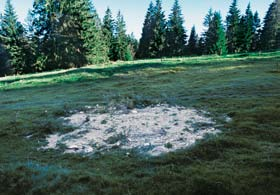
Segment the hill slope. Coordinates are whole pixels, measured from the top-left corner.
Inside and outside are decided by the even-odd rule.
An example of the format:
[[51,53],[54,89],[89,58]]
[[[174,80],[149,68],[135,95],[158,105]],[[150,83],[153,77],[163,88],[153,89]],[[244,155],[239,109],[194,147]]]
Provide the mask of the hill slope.
[[[120,63],[106,66],[105,68],[92,66],[84,68],[30,75],[0,78],[0,193],[5,194],[78,194],[206,194],[280,194],[280,170],[280,127],[280,52],[262,54],[251,54],[247,56],[238,56],[220,57],[210,56],[202,57],[139,61],[124,64]],[[69,115],[72,110],[83,111],[87,106],[128,104],[148,106],[163,103],[205,110],[211,113],[211,117],[221,124],[223,133],[216,137],[210,137],[199,142],[191,148],[152,158],[132,153],[126,156],[126,151],[116,150],[103,154],[98,154],[86,156],[74,154],[62,154],[61,151],[51,150],[43,151],[37,149],[46,144],[45,137],[51,133],[72,131],[74,129],[63,126],[60,117]],[[225,116],[229,116],[233,120],[227,123],[221,119]]]

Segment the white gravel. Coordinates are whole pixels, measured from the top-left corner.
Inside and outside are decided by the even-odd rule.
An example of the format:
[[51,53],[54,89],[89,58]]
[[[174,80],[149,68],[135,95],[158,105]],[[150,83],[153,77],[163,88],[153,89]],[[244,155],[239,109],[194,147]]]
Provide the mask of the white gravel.
[[65,153],[91,153],[108,151],[116,148],[123,149],[135,149],[139,152],[154,156],[173,151],[186,148],[205,136],[207,134],[215,134],[220,131],[215,128],[216,124],[211,118],[206,117],[207,113],[202,111],[198,111],[194,109],[188,109],[184,107],[174,106],[173,107],[166,104],[151,106],[145,108],[129,110],[125,106],[118,108],[113,108],[101,113],[98,106],[87,112],[78,112],[69,117],[64,118],[66,125],[74,126],[76,130],[72,132],[64,134],[54,134],[47,137],[47,145],[42,149],[63,149]]

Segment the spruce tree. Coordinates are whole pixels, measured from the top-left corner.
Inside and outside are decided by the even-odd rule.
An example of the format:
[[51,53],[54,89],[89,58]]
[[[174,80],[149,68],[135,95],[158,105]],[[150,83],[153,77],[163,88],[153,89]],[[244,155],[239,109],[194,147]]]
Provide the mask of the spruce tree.
[[280,49],[280,30],[279,28],[277,33],[276,40],[276,49]]
[[210,54],[211,49],[212,45],[216,42],[213,40],[213,36],[215,33],[215,29],[214,29],[212,24],[213,24],[214,13],[212,9],[209,9],[207,14],[204,19],[204,23],[203,24],[206,29],[202,36],[199,44],[203,54]]
[[246,10],[245,16],[247,29],[246,28],[245,38],[245,42],[244,47],[245,45],[245,51],[248,52],[251,50],[254,34],[254,17],[253,13],[251,9],[250,3],[249,3]]
[[127,56],[126,59],[130,61],[130,60],[134,60],[136,55],[136,53],[138,49],[139,45],[138,41],[135,37],[133,33],[127,36],[128,42],[128,48],[130,51],[131,52],[127,52]]
[[156,0],[156,4],[154,8],[154,18],[152,23],[153,29],[153,36],[151,39],[150,47],[149,49],[151,57],[155,57],[155,58],[164,56],[163,55],[163,51],[165,46],[166,40],[166,22],[164,13],[162,7],[162,0]]
[[[40,35],[39,41],[38,41],[41,45],[38,50],[42,50],[43,56],[43,61],[45,64],[45,70],[51,70],[57,68],[61,68],[80,67],[88,63],[97,63],[107,61],[108,57],[108,48],[103,37],[101,29],[101,22],[90,0],[79,0],[74,2],[70,2],[66,0],[41,0],[39,4],[35,4],[32,12],[34,16],[33,19],[33,29],[37,29],[34,34],[36,38],[36,31]],[[36,24],[39,15],[42,19]]]
[[207,35],[210,25],[211,22],[213,18],[214,14],[213,10],[212,9],[211,7],[208,11],[208,12],[204,18],[204,20],[203,25],[205,29],[201,36],[199,40],[198,46],[199,54],[208,54],[209,52],[206,44],[206,40],[208,35]]
[[92,64],[97,63],[103,63],[108,61],[109,47],[102,31],[102,25],[97,13],[91,1],[92,0],[78,0],[80,1],[76,1],[76,5],[75,9],[80,12],[80,16],[78,18],[82,27],[80,30],[81,36],[81,41],[83,41],[83,45],[88,63]]
[[260,45],[261,29],[261,20],[260,20],[258,12],[256,11],[254,15],[253,30],[253,34],[254,32],[252,40],[251,51],[258,51],[260,49]]
[[222,18],[222,17],[219,11],[214,14],[214,20],[216,28],[217,38],[217,39],[216,43],[212,49],[212,53],[215,53],[219,55],[226,55],[228,51],[227,50],[227,46],[226,35],[224,29]]
[[129,48],[128,42],[128,38],[126,34],[126,25],[123,16],[120,11],[119,11],[117,15],[116,22],[115,33],[113,45],[114,47],[114,60],[120,60],[124,61],[131,60],[131,55],[132,57],[131,51]]
[[222,18],[220,12],[214,12],[214,14],[212,19],[210,22],[208,31],[206,33],[206,41],[207,53],[212,54],[224,55],[227,54],[226,39],[226,38],[223,25],[222,22]]
[[195,29],[195,26],[193,26],[191,30],[190,36],[188,41],[187,50],[188,55],[194,55],[198,54],[198,47],[199,39]]
[[237,42],[236,46],[237,46],[235,51],[236,53],[245,52],[246,33],[247,29],[246,20],[245,16],[241,16],[238,28],[237,38]]
[[[9,69],[8,64],[8,56],[6,51],[3,45],[1,37],[0,38],[0,60],[1,58],[0,63],[0,77],[5,76],[7,74],[8,74]],[[2,16],[0,12],[0,14],[0,36],[1,34],[1,26]]]
[[30,21],[29,28],[29,32],[33,39],[36,39],[37,43],[39,47],[38,49],[41,49],[42,46],[41,45],[48,37],[50,30],[50,13],[48,12],[46,4],[47,4],[47,0],[35,0],[33,4],[33,8],[29,13]]
[[0,77],[7,75],[10,73],[10,67],[8,63],[8,54],[5,49],[0,40],[0,60],[1,58],[0,63]]
[[11,0],[7,0],[4,12],[1,23],[1,39],[5,48],[8,53],[10,67],[15,74],[20,74],[24,72],[26,67],[25,58],[25,53],[24,46],[25,48],[24,32],[24,28],[22,24],[18,21],[17,16],[13,7],[11,3]]
[[211,22],[213,18],[214,13],[212,8],[211,7],[208,11],[207,15],[204,17],[203,26],[207,29],[208,29]]
[[47,10],[50,17],[50,32],[48,40],[46,46],[46,53],[48,57],[48,69],[62,68],[81,67],[87,63],[81,35],[82,25],[80,18],[80,6],[78,1],[72,2],[65,0],[47,0]]
[[154,36],[154,31],[153,33],[154,25],[154,11],[155,11],[153,2],[150,2],[149,7],[146,14],[144,24],[142,30],[142,35],[140,39],[139,46],[136,55],[137,58],[147,58],[151,57],[150,50],[150,45],[151,41]]
[[202,55],[205,54],[205,37],[204,32],[199,38],[198,42],[198,46],[197,53],[198,55]]
[[186,31],[183,25],[184,21],[182,11],[178,0],[175,0],[174,4],[172,8],[171,13],[169,16],[169,20],[167,24],[166,44],[166,50],[165,54],[168,56],[181,56],[183,55],[186,48],[186,41],[187,37],[186,35]]
[[[65,18],[64,13],[62,13],[60,1],[58,0],[48,0],[44,1],[41,1],[41,6],[45,6],[42,11],[38,10],[40,16],[40,13],[45,12],[46,16],[47,29],[44,33],[46,35],[42,37],[43,43],[42,41],[43,53],[44,55],[41,57],[46,59],[42,59],[42,63],[44,63],[44,70],[51,70],[61,68],[65,68],[69,67],[67,63],[68,60],[65,59],[65,64],[62,58],[62,53],[66,50],[66,46],[62,46],[64,42],[65,41],[61,39],[63,38],[67,38],[61,34],[63,24],[64,16]],[[41,24],[39,23],[38,25],[40,29],[41,28]],[[37,23],[32,23],[35,24]]]
[[109,52],[108,55],[110,60],[113,60],[114,56],[113,52],[114,50],[113,45],[114,37],[114,33],[115,23],[113,18],[112,13],[109,7],[108,7],[105,13],[105,15],[103,19],[102,31],[108,48],[109,48]]
[[32,66],[33,71],[38,72],[46,70],[47,62],[46,46],[46,42],[50,37],[51,26],[50,21],[50,12],[48,12],[47,7],[47,0],[35,0],[33,4],[33,7],[31,11],[29,11],[28,16],[28,34],[30,42],[31,47],[34,51],[34,56],[35,60],[33,65]]
[[227,45],[229,53],[234,53],[238,52],[238,38],[240,19],[240,11],[237,6],[237,0],[233,0],[233,1],[230,7],[227,18],[226,19],[227,29],[226,33],[227,39]]
[[279,45],[280,39],[279,41],[280,33],[280,0],[275,0],[270,6],[264,19],[264,26],[262,31],[261,40],[261,48],[264,50],[273,50],[278,49],[280,48]]
[[238,48],[238,52],[248,52],[251,50],[254,33],[254,18],[253,14],[251,10],[250,4],[248,4],[245,15],[241,17],[239,24],[238,37],[237,42]]

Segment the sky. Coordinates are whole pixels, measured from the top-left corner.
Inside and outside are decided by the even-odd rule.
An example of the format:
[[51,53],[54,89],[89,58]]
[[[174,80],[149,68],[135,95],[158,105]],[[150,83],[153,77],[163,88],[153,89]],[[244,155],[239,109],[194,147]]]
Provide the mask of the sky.
[[[115,17],[119,9],[123,15],[126,22],[127,30],[128,34],[134,33],[135,37],[138,39],[140,38],[145,17],[147,9],[151,0],[93,0],[93,3],[98,13],[100,18],[103,18],[106,8],[110,7]],[[185,26],[189,34],[191,29],[194,24],[199,35],[203,30],[203,19],[210,7],[214,9],[214,10],[221,11],[223,18],[225,19],[230,5],[233,0],[179,0],[183,13],[185,21]],[[273,0],[239,0],[238,4],[242,14],[244,13],[248,3],[251,2],[251,7],[253,11],[258,11],[261,19],[263,19],[267,10],[268,10],[269,4],[273,2]],[[12,0],[12,4],[13,4],[18,15],[20,21],[24,22],[27,15],[28,10],[32,8],[33,0]],[[163,0],[163,8],[165,12],[165,16],[168,17],[173,4],[175,0]],[[2,13],[5,6],[5,0],[0,0],[0,13]]]

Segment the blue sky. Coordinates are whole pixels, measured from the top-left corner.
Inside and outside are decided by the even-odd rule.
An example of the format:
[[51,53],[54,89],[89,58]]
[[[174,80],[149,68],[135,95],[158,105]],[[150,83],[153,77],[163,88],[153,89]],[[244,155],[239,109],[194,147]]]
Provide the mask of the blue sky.
[[[124,16],[127,26],[127,32],[135,34],[136,38],[140,38],[141,34],[142,27],[144,19],[150,0],[93,0],[94,5],[97,10],[100,17],[102,18],[107,7],[109,6],[112,10],[115,16],[118,10],[120,10]],[[203,27],[202,25],[203,19],[207,12],[211,6],[214,10],[220,10],[222,14],[223,18],[225,18],[232,0],[179,0],[182,7],[185,20],[185,25],[189,34],[192,25],[195,25],[199,33],[203,31]],[[273,0],[239,0],[238,3],[243,14],[246,7],[249,2],[251,2],[251,6],[253,11],[257,10],[259,13],[262,20],[264,16],[268,9],[269,5]],[[28,9],[32,8],[33,0],[11,0],[16,10],[19,17],[20,21],[24,21],[26,17]],[[165,12],[166,18],[169,14],[174,0],[163,0],[163,5]],[[5,4],[5,0],[0,0],[0,11],[2,14]]]

